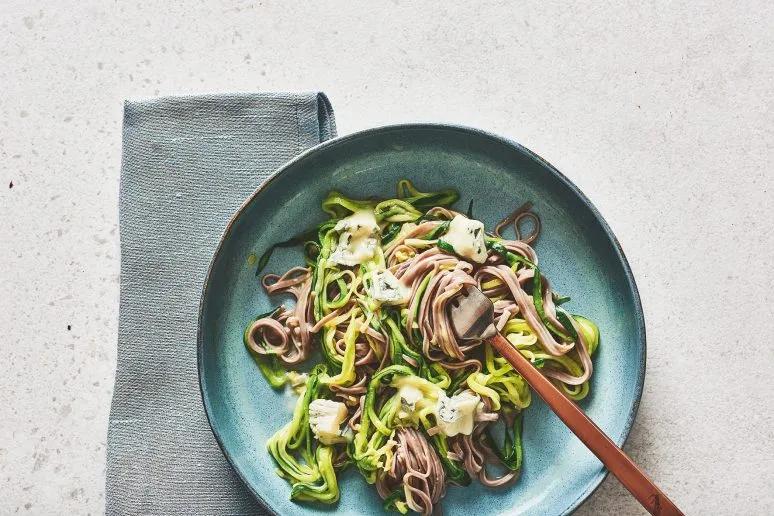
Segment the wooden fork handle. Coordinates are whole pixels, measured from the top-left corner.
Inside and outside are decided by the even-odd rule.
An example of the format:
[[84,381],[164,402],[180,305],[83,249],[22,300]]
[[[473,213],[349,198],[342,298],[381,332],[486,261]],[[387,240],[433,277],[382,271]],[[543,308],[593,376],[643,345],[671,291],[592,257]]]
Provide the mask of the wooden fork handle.
[[676,506],[615,443],[572,401],[568,398],[536,368],[508,341],[499,333],[487,340],[524,378],[565,424],[600,460],[615,477],[619,480],[650,514],[667,516],[683,514]]

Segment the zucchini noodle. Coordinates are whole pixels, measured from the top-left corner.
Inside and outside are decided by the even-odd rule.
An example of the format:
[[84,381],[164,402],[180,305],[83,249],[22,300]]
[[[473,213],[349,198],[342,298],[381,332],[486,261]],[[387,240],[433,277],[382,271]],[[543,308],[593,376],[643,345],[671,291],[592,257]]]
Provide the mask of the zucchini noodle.
[[[456,191],[421,192],[409,180],[401,180],[395,198],[358,200],[333,191],[322,201],[322,210],[330,217],[317,228],[270,247],[257,263],[259,276],[275,247],[297,245],[303,248],[306,265],[293,268],[283,274],[265,274],[261,282],[268,295],[288,294],[296,300],[292,307],[281,306],[250,321],[244,332],[244,345],[273,389],[288,384],[299,395],[291,420],[266,443],[279,475],[291,483],[290,498],[300,502],[335,503],[339,498],[337,472],[354,466],[368,483],[374,484],[387,510],[433,514],[449,485],[466,486],[474,480],[494,489],[517,481],[522,465],[522,414],[531,404],[531,391],[525,380],[485,342],[458,339],[448,314],[449,303],[466,288],[477,287],[494,302],[496,327],[505,338],[574,401],[588,396],[593,356],[599,344],[599,328],[589,319],[566,312],[560,305],[570,300],[555,293],[540,267],[532,243],[538,239],[542,223],[528,202],[503,219],[491,234],[472,215],[472,201],[466,216],[450,207],[459,199]],[[513,223],[515,240],[504,239],[500,231]],[[532,233],[522,237],[519,222],[531,221]],[[292,370],[316,361],[309,373]]]

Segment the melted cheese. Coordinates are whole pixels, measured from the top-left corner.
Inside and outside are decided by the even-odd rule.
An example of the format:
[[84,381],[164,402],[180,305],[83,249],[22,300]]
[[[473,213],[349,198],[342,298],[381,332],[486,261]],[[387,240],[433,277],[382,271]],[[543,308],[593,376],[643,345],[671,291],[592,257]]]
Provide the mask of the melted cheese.
[[485,263],[487,256],[484,238],[484,226],[482,222],[470,219],[461,215],[456,215],[450,223],[448,232],[439,239],[451,246],[458,255],[477,263]]
[[424,398],[422,391],[411,385],[407,384],[400,387],[398,393],[400,400],[401,406],[398,413],[398,417],[402,419],[410,418],[415,412],[417,403]]
[[299,373],[295,371],[288,371],[286,374],[289,384],[294,393],[300,395],[305,388],[308,380],[308,373]]
[[309,424],[315,436],[322,444],[335,444],[344,440],[339,428],[342,422],[346,419],[347,413],[346,406],[342,403],[324,399],[314,399],[309,406]]
[[449,398],[444,392],[439,396],[436,408],[437,424],[442,433],[448,436],[454,436],[459,434],[470,435],[473,430],[475,414],[480,403],[479,396],[470,391],[466,390]]
[[371,282],[366,291],[370,297],[386,304],[407,304],[410,296],[410,290],[405,286],[388,270],[375,272],[371,278]]
[[379,228],[372,210],[361,210],[339,221],[333,229],[339,233],[339,240],[329,259],[337,264],[351,266],[360,264],[373,258],[378,245]]

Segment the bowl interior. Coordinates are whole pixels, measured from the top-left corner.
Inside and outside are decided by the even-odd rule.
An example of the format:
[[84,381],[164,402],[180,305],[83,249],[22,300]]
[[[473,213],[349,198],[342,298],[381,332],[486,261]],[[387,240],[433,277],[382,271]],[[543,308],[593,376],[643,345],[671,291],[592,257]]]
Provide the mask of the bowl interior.
[[[536,247],[542,268],[555,290],[573,299],[564,307],[598,322],[603,340],[595,356],[591,392],[581,406],[616,443],[622,443],[629,431],[641,393],[644,370],[645,340],[642,315],[636,288],[620,248],[601,217],[573,185],[541,159],[516,144],[479,131],[445,126],[398,126],[357,133],[320,146],[287,165],[243,206],[226,232],[213,261],[205,289],[200,313],[199,364],[202,393],[213,431],[233,466],[252,491],[279,514],[310,514],[328,509],[355,515],[383,513],[382,504],[373,486],[368,485],[352,468],[340,475],[341,502],[331,508],[292,503],[288,484],[274,473],[275,466],[265,448],[266,440],[290,419],[295,396],[271,390],[242,345],[242,332],[250,319],[287,299],[269,299],[247,261],[251,254],[259,255],[273,243],[285,240],[325,219],[319,204],[329,190],[338,190],[355,197],[394,196],[397,180],[409,177],[421,191],[454,186],[462,195],[457,207],[464,211],[472,198],[475,217],[483,221],[489,229],[508,212],[525,201],[532,201],[544,227]],[[605,475],[601,463],[561,424],[536,395],[524,419],[524,468],[517,484],[497,491],[474,484],[466,488],[450,487],[442,504],[446,514],[560,514],[571,510],[590,494]],[[280,273],[302,262],[300,249],[278,249],[265,271]]]

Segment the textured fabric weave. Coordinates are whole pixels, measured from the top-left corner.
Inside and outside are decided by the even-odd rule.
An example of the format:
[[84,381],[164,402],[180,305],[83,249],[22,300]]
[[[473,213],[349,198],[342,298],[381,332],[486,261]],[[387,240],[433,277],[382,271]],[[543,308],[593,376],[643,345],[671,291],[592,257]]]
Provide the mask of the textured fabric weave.
[[279,166],[306,149],[336,135],[332,106],[322,93],[301,94],[251,94],[178,97],[125,103],[120,203],[121,277],[117,372],[109,423],[106,482],[106,514],[260,514],[264,513],[223,457],[209,428],[200,397],[197,374],[196,343],[198,307],[204,277],[222,231],[233,212]]

